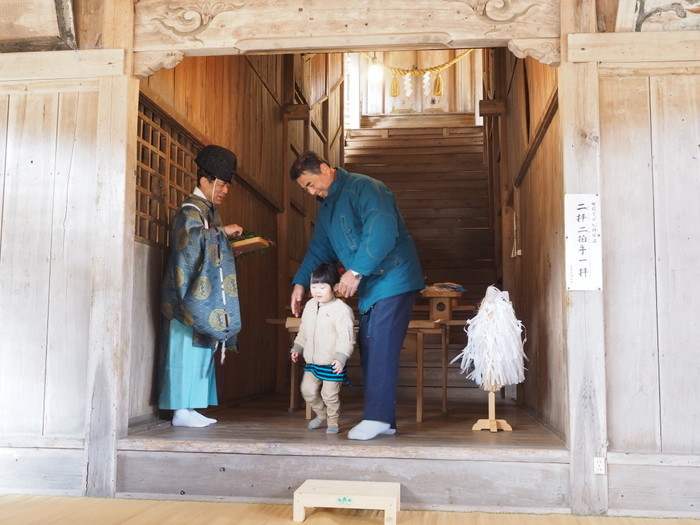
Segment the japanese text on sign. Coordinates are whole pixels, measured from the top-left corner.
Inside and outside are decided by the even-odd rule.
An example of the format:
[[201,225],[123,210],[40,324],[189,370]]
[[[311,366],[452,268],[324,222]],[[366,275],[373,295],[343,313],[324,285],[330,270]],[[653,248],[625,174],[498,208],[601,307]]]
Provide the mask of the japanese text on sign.
[[600,199],[598,194],[565,194],[565,232],[566,282],[568,290],[600,290],[602,286],[602,245],[600,215]]

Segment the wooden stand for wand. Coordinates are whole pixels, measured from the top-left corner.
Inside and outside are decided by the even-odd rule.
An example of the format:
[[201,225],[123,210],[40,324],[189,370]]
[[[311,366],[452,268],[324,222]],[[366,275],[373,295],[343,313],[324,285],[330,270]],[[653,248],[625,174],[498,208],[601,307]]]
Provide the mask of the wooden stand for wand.
[[489,430],[492,432],[496,432],[499,430],[512,431],[512,427],[503,419],[495,419],[495,392],[498,388],[488,390],[488,419],[480,419],[473,425],[472,430]]

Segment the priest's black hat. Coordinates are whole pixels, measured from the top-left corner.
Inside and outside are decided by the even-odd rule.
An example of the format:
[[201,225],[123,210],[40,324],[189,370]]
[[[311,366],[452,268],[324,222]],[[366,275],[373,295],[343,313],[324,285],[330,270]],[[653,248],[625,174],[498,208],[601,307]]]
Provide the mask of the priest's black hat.
[[196,164],[208,175],[217,179],[230,183],[236,175],[237,159],[235,153],[221,146],[215,145],[208,145],[201,150],[195,159]]

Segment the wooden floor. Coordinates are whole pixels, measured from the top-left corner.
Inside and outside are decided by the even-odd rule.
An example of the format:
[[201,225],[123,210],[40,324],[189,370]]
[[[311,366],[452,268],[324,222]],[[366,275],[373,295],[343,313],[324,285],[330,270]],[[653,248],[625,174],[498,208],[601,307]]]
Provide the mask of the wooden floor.
[[[78,498],[50,496],[0,495],[0,524],[17,525],[155,525],[223,525],[227,524],[244,525],[273,525],[294,524],[291,505],[251,504],[216,502],[186,502],[89,498]],[[471,512],[467,513],[436,511],[415,511],[405,510],[398,513],[397,525],[627,525],[698,525],[700,520],[578,516],[551,514],[545,515]],[[384,523],[383,512],[345,509],[308,509],[305,523],[311,525],[380,525]]]
[[563,440],[510,400],[497,397],[496,417],[507,421],[513,428],[512,432],[471,431],[472,425],[479,419],[488,417],[487,392],[474,388],[449,391],[447,416],[441,413],[439,389],[427,389],[425,398],[424,421],[416,424],[415,413],[415,392],[411,389],[400,390],[397,409],[398,429],[396,436],[383,436],[367,442],[347,440],[347,431],[362,418],[362,402],[360,389],[345,386],[341,393],[341,434],[328,436],[323,429],[309,431],[303,409],[290,414],[287,409],[288,399],[283,396],[271,396],[230,407],[205,411],[209,416],[219,419],[217,424],[203,428],[174,428],[166,421],[131,429],[127,440],[121,440],[122,447],[129,448],[147,440],[151,444],[158,442],[160,447],[169,447],[168,443],[186,441],[190,443],[188,450],[194,450],[198,447],[206,448],[208,442],[228,442],[232,444],[254,444],[258,447],[267,444],[276,446],[309,445],[343,447],[360,447],[370,455],[372,448],[397,448],[404,449],[408,447],[440,449],[483,447],[538,449],[566,449]]

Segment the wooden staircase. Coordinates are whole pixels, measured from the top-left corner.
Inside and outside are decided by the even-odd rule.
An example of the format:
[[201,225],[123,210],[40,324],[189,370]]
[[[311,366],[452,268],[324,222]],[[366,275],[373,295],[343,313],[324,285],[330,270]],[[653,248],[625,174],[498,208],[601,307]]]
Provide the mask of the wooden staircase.
[[455,282],[467,288],[466,299],[474,305],[483,297],[486,287],[495,282],[494,237],[491,219],[488,172],[484,160],[482,126],[465,125],[459,121],[436,118],[417,120],[418,127],[407,127],[406,116],[393,127],[390,116],[383,119],[380,127],[347,131],[345,151],[345,166],[348,171],[365,174],[383,181],[394,193],[399,207],[418,249],[427,284],[439,282]]

